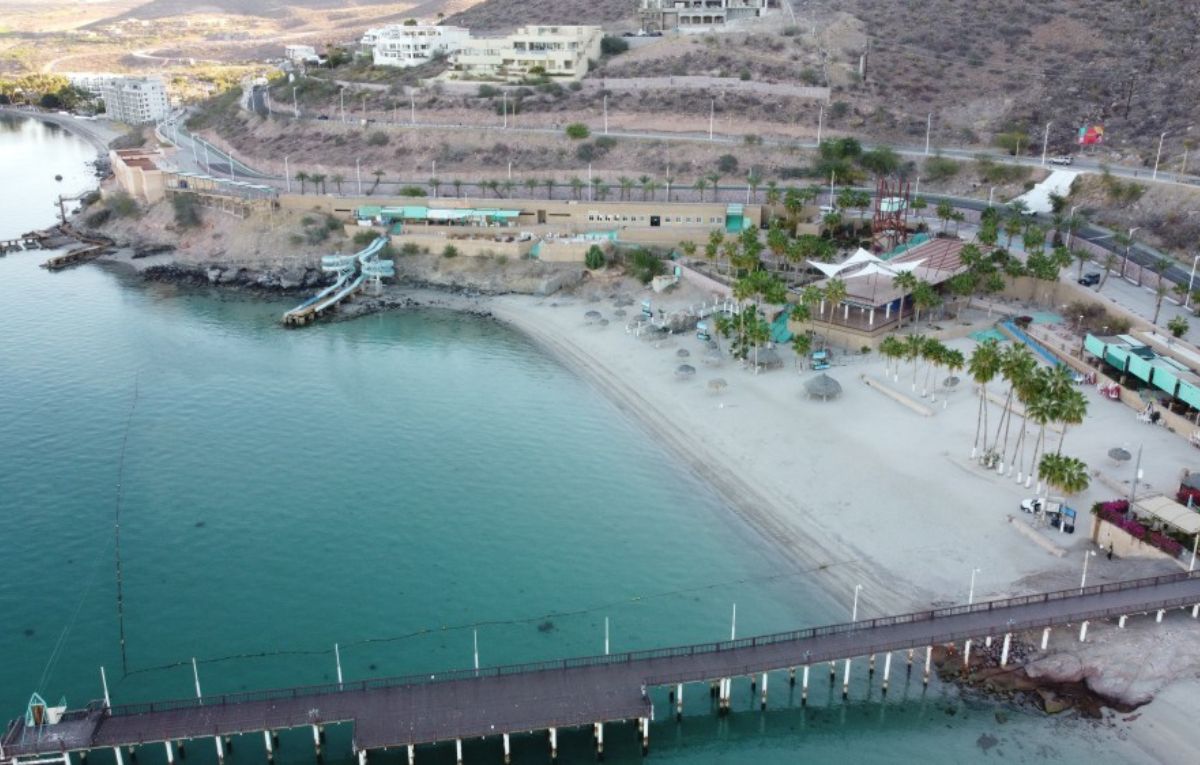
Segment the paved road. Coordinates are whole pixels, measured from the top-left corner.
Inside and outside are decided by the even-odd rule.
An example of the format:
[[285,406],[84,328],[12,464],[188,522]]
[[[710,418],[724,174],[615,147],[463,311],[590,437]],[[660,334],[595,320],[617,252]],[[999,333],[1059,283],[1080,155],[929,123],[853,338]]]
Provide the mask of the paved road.
[[10,756],[241,734],[336,722],[353,722],[355,747],[373,749],[655,716],[645,688],[750,675],[818,663],[1062,625],[1077,625],[1082,621],[1157,610],[1190,607],[1200,602],[1200,571],[1061,591],[723,642],[510,667],[469,670],[394,680],[371,680],[345,684],[183,700],[113,709],[109,715],[97,707],[68,713],[67,725],[25,737],[20,721],[13,724],[3,743]]

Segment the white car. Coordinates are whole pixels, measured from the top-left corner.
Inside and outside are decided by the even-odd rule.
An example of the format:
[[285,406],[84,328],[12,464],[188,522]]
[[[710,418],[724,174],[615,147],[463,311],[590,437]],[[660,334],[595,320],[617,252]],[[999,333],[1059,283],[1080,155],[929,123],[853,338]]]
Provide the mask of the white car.
[[1064,166],[1070,166],[1073,162],[1073,157],[1069,155],[1060,155],[1050,159],[1050,164]]

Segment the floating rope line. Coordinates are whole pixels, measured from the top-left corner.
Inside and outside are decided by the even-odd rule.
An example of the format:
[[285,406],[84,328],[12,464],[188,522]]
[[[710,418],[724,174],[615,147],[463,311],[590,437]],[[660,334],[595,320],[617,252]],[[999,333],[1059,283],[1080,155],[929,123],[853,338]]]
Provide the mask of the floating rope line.
[[[402,634],[383,637],[370,637],[338,644],[342,650],[352,647],[403,641],[431,634],[470,630],[483,627],[524,625],[606,611],[620,606],[714,590],[737,585],[769,583],[812,574],[837,567],[861,563],[859,559],[826,563],[804,569],[699,585],[626,598],[575,610],[552,612],[539,615],[502,620],[490,620],[437,627],[426,627]],[[242,653],[195,659],[200,664],[213,664],[233,661],[291,656],[320,656],[334,654],[333,648],[308,649],[298,648]],[[127,676],[152,673],[192,665],[190,659],[126,671]]]
[[120,536],[121,522],[121,512],[124,494],[124,483],[123,479],[126,453],[131,424],[138,400],[139,394],[138,376],[135,376],[135,385],[133,398],[127,418],[120,453],[117,478],[114,524],[116,603],[123,676],[128,676],[128,669],[124,615],[123,582]]

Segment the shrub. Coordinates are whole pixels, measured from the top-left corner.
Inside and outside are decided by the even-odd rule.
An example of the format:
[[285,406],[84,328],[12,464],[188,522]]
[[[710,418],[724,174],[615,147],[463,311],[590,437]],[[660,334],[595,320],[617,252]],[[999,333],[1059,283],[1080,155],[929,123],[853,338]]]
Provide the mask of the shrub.
[[330,232],[341,230],[343,226],[343,222],[333,215],[326,214],[324,225]]
[[491,98],[500,94],[501,90],[489,84],[481,84],[478,89],[478,96],[484,98]]
[[496,260],[497,264],[502,265],[506,265],[508,261],[508,256],[504,254],[496,256]]
[[378,235],[374,230],[366,229],[355,233],[352,239],[353,243],[358,246],[363,247],[373,242]]
[[400,254],[406,256],[414,256],[420,254],[421,250],[420,246],[413,242],[407,242],[400,247]]
[[441,253],[443,258],[454,258],[458,256],[459,252],[457,248],[453,245],[447,244]]
[[938,155],[936,155],[926,160],[924,164],[924,177],[931,182],[938,182],[947,180],[957,175],[960,170],[960,166],[957,161]]
[[596,138],[594,142],[595,146],[600,150],[607,151],[615,147],[617,143],[617,139],[613,137],[604,135]]
[[597,148],[594,143],[585,142],[578,145],[575,152],[576,159],[582,162],[594,162],[602,153]]
[[727,174],[736,172],[739,166],[739,162],[736,156],[729,154],[724,154],[719,157],[716,163],[717,169],[723,173]]
[[1167,325],[1168,329],[1175,338],[1180,338],[1187,333],[1189,326],[1188,321],[1182,316],[1176,316],[1169,321]]
[[176,226],[184,228],[197,227],[201,222],[200,204],[197,194],[190,193],[180,193],[172,195],[172,204]]
[[374,131],[367,136],[366,143],[370,146],[386,146],[389,142],[389,137],[384,131]]
[[585,256],[585,266],[591,270],[597,270],[604,267],[606,260],[605,256],[600,247],[596,245],[592,245],[588,250]]
[[329,229],[322,227],[309,227],[304,230],[304,239],[307,244],[314,245],[324,242],[329,239]]
[[308,226],[314,224],[315,220],[312,216],[306,215],[301,218],[300,222],[302,226]]
[[638,248],[631,253],[627,270],[629,274],[643,283],[649,283],[654,277],[663,273],[665,264],[655,255],[646,249]]
[[601,39],[601,51],[603,55],[611,56],[620,54],[625,52],[629,49],[629,45],[627,41],[619,37],[606,35]]
[[582,140],[590,137],[590,130],[585,124],[576,122],[567,125],[565,129],[565,133],[568,138],[575,140]]
[[95,228],[104,225],[112,216],[112,211],[106,208],[102,208],[93,213],[89,214],[85,219],[85,225],[91,228]]
[[299,234],[292,233],[288,236],[288,240],[290,244],[294,246],[298,246],[304,243],[305,237]]
[[426,191],[420,187],[407,185],[400,188],[398,192],[399,196],[410,197],[422,197],[426,196]]
[[115,191],[105,198],[106,207],[110,210],[113,216],[118,217],[126,217],[136,215],[138,211],[138,207],[136,201],[127,193],[123,191]]
[[569,89],[574,92],[578,92],[582,90],[583,86],[582,82],[576,81],[572,81],[568,86]]

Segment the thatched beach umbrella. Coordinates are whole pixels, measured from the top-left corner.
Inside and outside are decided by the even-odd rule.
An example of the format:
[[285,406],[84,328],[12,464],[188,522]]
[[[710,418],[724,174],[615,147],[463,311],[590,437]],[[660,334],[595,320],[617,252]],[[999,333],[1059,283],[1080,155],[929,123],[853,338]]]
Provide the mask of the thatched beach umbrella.
[[620,318],[626,317],[627,313],[623,308],[619,308],[613,311],[613,316]]
[[677,357],[682,358],[686,358],[690,356],[690,351],[685,348],[679,348],[676,353]]
[[708,381],[707,386],[710,391],[716,393],[722,393],[727,387],[727,382],[722,378],[714,378]]
[[959,377],[955,376],[950,376],[945,379],[942,383],[944,387],[948,389],[956,387],[961,382]]
[[675,371],[676,376],[681,379],[689,379],[695,375],[696,370],[693,366],[686,364],[680,364]]
[[598,311],[593,310],[586,312],[584,317],[586,322],[590,324],[600,320],[602,318],[602,314]]
[[1115,447],[1107,451],[1108,456],[1116,462],[1124,462],[1128,461],[1132,458],[1132,454],[1126,449],[1119,447]]
[[824,401],[830,398],[839,396],[842,391],[842,385],[825,373],[820,374],[811,378],[804,383],[805,390],[810,397],[816,398],[820,398]]

